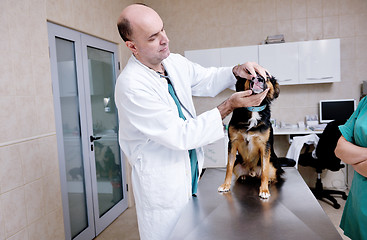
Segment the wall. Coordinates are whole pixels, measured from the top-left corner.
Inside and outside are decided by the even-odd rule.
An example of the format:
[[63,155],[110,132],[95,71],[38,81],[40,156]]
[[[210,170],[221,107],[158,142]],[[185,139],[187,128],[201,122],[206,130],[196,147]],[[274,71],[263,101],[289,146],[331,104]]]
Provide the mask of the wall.
[[[304,120],[305,115],[318,113],[318,102],[322,99],[354,98],[359,100],[362,80],[367,80],[367,49],[365,45],[367,41],[367,0],[353,0],[349,1],[339,0],[249,0],[245,1],[231,0],[226,1],[218,0],[185,1],[171,0],[162,1],[146,0],[145,2],[158,11],[165,23],[165,28],[170,41],[171,51],[183,54],[187,50],[253,45],[260,44],[268,35],[283,34],[287,42],[337,38],[341,39],[341,83],[292,86],[281,86],[281,94],[272,107],[272,116],[278,120],[293,123]],[[200,112],[214,107],[232,93],[228,91],[217,100],[212,101],[205,99],[195,101],[196,105]],[[279,150],[284,154],[284,149]]]
[[[165,23],[166,32],[170,40],[170,51],[182,54],[187,50],[216,48],[253,45],[260,44],[269,35],[284,34],[286,42],[341,38],[341,83],[291,86],[281,86],[281,92],[279,97],[272,106],[272,115],[278,122],[282,121],[295,124],[299,121],[304,121],[305,115],[318,114],[318,102],[322,99],[332,99],[353,98],[359,101],[362,80],[367,80],[367,0],[248,0],[244,1],[234,0],[189,0],[185,1],[173,0],[146,0],[144,2],[156,9]],[[198,114],[216,106],[229,96],[232,92],[227,90],[214,99],[204,98],[193,98]],[[275,141],[276,152],[280,156],[285,156],[289,146],[286,137],[276,136]],[[339,178],[344,178],[343,172]],[[227,117],[224,122],[229,122]],[[315,175],[310,175],[313,180]]]
[[[47,20],[117,43],[121,42],[116,29],[116,20],[121,10],[132,1],[126,0],[92,1],[86,0],[0,0],[0,30],[1,34],[0,43],[0,103],[1,107],[0,118],[0,240],[9,239],[35,239],[39,240],[58,239],[65,239],[60,186],[53,103],[52,86],[48,53],[48,45]],[[130,54],[124,47],[120,45],[120,56],[123,66]]]
[[[0,106],[0,240],[9,239],[64,239],[64,233],[54,119],[53,100],[48,52],[47,27],[47,20],[117,43],[121,43],[115,27],[116,20],[121,10],[132,1],[126,0],[93,1],[89,0],[0,0],[0,30],[2,34],[0,40]],[[286,41],[297,41],[330,38],[341,38],[342,70],[342,82],[333,84],[282,87],[280,96],[273,108],[273,116],[280,120],[287,120],[291,115],[295,121],[302,120],[304,115],[316,112],[318,100],[322,98],[359,98],[359,85],[365,78],[367,67],[367,49],[364,45],[367,39],[367,0],[330,0],[326,1],[316,0],[280,0],[249,0],[245,1],[231,0],[184,0],[149,0],[143,1],[155,8],[163,18],[168,35],[171,41],[171,51],[183,54],[184,50],[250,45],[258,44],[269,35],[280,33],[285,34]],[[130,54],[122,43],[120,49],[121,64],[123,67]],[[211,108],[213,101],[203,101],[204,109]],[[222,95],[223,100],[230,93]]]

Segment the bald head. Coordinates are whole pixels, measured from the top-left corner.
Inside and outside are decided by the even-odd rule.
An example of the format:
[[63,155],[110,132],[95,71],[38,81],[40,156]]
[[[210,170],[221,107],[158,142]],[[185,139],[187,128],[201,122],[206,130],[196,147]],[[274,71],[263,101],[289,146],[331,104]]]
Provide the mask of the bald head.
[[159,15],[151,8],[141,4],[131,4],[122,11],[118,20],[118,26],[120,34],[126,45],[132,52],[136,59],[145,65],[157,71],[161,71],[161,62],[170,55],[169,44],[169,40],[165,32],[163,22]]
[[146,25],[150,23],[153,18],[160,18],[158,14],[151,8],[143,4],[132,4],[125,8],[121,13],[118,19],[117,25],[120,35],[124,41],[132,41],[133,31],[137,29],[146,27]]

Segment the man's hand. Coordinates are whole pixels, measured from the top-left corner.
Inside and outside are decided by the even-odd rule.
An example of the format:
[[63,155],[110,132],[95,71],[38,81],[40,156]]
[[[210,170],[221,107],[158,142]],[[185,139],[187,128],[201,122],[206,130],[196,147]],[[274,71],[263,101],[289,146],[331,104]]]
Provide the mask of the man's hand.
[[222,119],[223,119],[228,115],[235,109],[237,108],[246,107],[259,106],[265,97],[269,89],[266,89],[265,91],[259,94],[252,95],[252,91],[250,90],[245,91],[237,92],[233,94],[225,101],[217,107],[220,112]]
[[256,71],[258,73],[265,79],[267,78],[267,72],[270,77],[270,74],[263,67],[259,65],[255,62],[247,62],[243,64],[233,67],[232,71],[234,75],[239,77],[248,79],[250,80],[256,77],[257,77]]

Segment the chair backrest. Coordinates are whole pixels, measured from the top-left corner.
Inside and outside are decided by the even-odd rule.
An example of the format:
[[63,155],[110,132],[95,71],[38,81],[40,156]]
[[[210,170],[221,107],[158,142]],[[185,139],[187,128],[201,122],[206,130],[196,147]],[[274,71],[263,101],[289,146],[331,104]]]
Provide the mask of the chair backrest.
[[316,148],[316,155],[318,158],[320,165],[321,169],[328,169],[332,171],[336,171],[345,166],[340,164],[341,160],[337,158],[334,152],[339,138],[340,138],[341,134],[338,127],[346,122],[345,120],[336,120],[327,124],[327,125],[320,137],[318,144]]

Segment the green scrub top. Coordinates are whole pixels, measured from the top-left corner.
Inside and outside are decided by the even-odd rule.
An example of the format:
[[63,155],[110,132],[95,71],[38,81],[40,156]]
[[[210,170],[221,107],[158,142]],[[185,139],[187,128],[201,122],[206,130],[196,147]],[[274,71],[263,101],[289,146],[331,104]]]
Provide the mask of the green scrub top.
[[[354,175],[348,198],[346,202],[341,221],[339,226],[344,230],[344,234],[354,240],[362,239],[367,240],[367,178],[354,171]],[[342,134],[346,139],[348,141],[362,147],[367,147],[367,97],[364,97],[359,104],[356,110],[345,124],[339,127]]]

